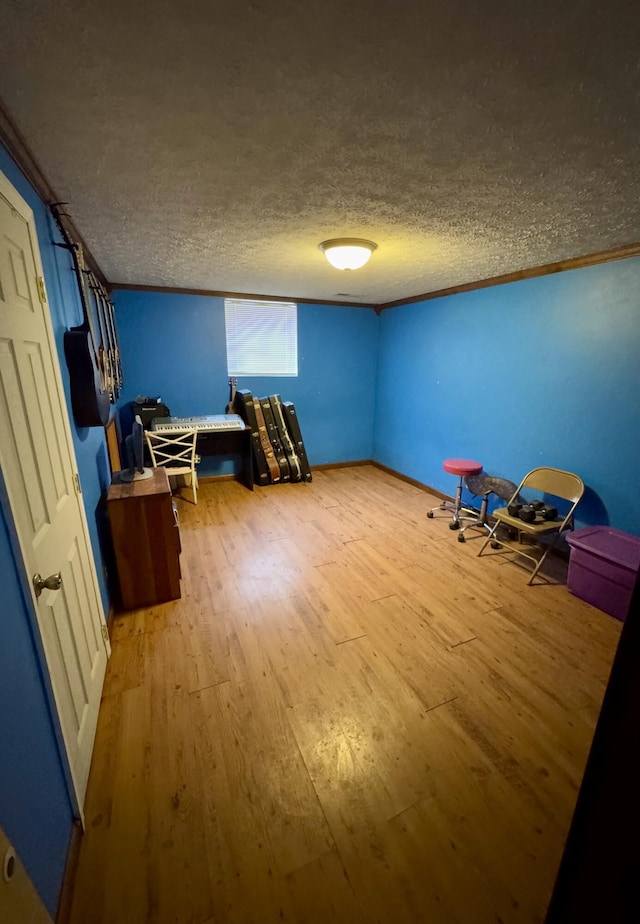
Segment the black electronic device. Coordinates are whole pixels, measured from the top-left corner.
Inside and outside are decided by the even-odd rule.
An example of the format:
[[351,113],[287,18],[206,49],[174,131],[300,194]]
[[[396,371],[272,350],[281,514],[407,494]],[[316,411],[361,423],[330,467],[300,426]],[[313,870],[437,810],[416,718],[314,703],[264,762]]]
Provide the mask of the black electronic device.
[[139,396],[132,404],[132,410],[134,415],[139,415],[144,429],[150,429],[152,420],[156,418],[166,417],[170,416],[170,410],[168,406],[161,402],[160,398],[147,398]]

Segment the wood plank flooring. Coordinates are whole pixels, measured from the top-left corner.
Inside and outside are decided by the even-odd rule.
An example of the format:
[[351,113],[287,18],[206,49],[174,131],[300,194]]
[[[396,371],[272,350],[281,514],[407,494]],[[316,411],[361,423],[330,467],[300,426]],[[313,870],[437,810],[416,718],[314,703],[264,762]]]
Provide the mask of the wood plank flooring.
[[480,540],[459,544],[444,519],[425,518],[437,499],[370,465],[315,472],[312,484],[272,486],[251,492],[232,481],[202,484],[197,507],[181,501],[182,600],[117,616],[112,627],[113,654],[109,665],[86,804],[86,820],[70,924],[197,924],[315,922],[466,924],[538,922],[544,919],[621,625],[568,593],[562,582],[528,587],[526,571],[500,557],[477,557]]

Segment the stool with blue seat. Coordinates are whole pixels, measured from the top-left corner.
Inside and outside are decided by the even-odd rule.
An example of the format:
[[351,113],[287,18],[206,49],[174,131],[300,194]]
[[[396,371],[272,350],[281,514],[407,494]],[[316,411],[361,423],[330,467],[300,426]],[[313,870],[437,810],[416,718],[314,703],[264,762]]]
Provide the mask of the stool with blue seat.
[[454,501],[445,500],[427,513],[427,518],[433,518],[436,511],[451,511],[452,518],[448,528],[455,530],[459,529],[461,519],[477,520],[477,512],[462,504],[462,495],[463,479],[468,476],[481,474],[483,467],[481,463],[468,459],[453,458],[444,460],[443,465],[444,471],[458,476],[458,484]]

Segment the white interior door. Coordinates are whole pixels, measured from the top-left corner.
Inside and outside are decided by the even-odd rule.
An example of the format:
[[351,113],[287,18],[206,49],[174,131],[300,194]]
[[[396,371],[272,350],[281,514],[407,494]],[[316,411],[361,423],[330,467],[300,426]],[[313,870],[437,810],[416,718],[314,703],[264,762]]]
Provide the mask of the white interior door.
[[[45,290],[32,210],[0,172],[0,461],[25,567],[31,586],[33,602],[80,815],[84,800],[109,645],[82,500],[76,491],[76,464]],[[36,573],[45,578],[59,574],[62,580],[59,589],[44,589],[38,596],[31,582]]]

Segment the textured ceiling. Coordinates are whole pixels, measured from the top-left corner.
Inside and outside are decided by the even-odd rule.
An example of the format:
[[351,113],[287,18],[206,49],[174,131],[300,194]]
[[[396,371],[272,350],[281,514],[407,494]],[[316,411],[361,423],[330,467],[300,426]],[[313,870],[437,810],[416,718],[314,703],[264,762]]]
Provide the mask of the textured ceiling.
[[[109,281],[370,303],[381,303],[640,241],[640,12],[633,2],[515,3],[511,0],[215,0],[45,2],[3,0],[0,16],[0,97],[57,194],[70,203],[69,212]],[[317,246],[324,238],[360,236],[376,241],[379,247],[365,269],[346,274],[331,268]]]

